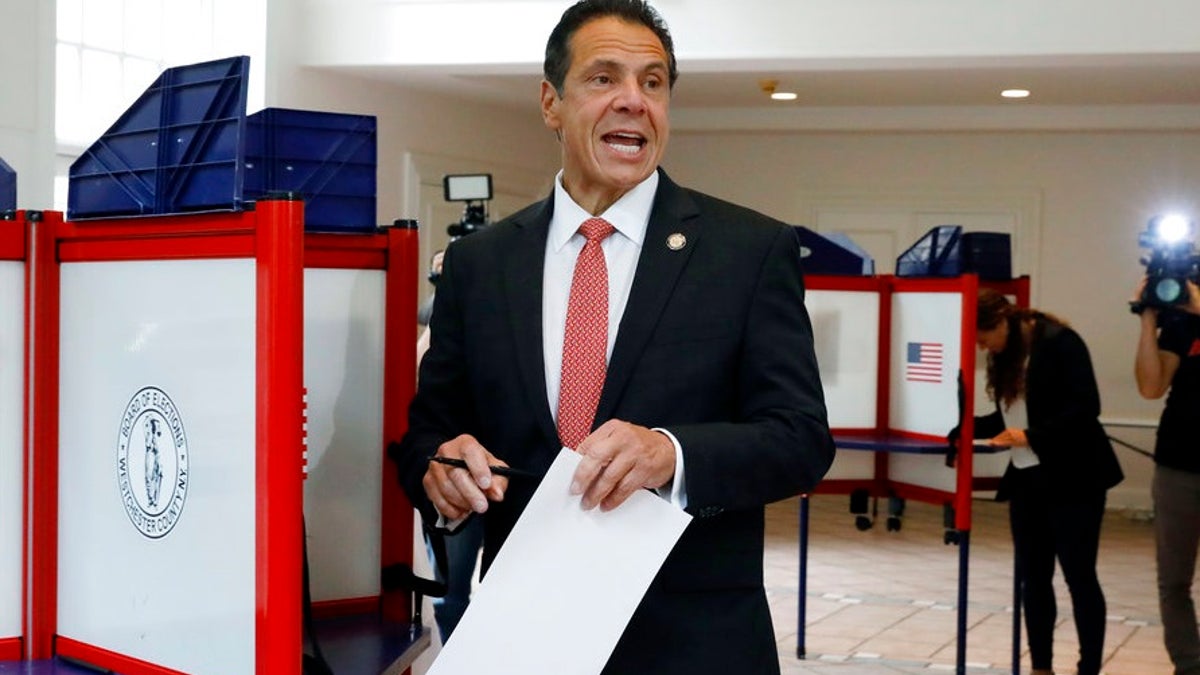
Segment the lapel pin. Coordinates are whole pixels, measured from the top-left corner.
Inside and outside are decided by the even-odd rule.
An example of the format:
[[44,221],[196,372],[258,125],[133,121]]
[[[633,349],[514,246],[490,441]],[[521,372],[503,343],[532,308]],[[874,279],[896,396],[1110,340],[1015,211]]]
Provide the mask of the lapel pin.
[[668,248],[674,251],[677,251],[685,247],[687,242],[685,235],[681,233],[673,233],[667,237],[666,241]]

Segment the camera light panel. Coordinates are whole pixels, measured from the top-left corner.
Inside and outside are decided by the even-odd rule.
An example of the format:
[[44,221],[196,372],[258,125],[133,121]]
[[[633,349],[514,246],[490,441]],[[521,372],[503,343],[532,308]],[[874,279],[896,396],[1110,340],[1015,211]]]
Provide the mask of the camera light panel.
[[1158,240],[1166,244],[1174,244],[1182,242],[1191,238],[1193,233],[1193,223],[1187,218],[1180,214],[1165,214],[1151,219],[1151,229]]
[[484,201],[492,199],[492,174],[459,174],[457,175],[446,175],[443,180],[444,192],[445,201]]

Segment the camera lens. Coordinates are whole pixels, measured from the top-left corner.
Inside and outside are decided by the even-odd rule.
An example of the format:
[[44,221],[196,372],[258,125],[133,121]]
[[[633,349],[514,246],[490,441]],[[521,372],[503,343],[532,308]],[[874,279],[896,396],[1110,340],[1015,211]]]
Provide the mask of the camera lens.
[[1154,285],[1154,293],[1157,300],[1162,303],[1169,304],[1174,304],[1179,302],[1183,295],[1183,285],[1180,279],[1171,277],[1166,277],[1158,280]]

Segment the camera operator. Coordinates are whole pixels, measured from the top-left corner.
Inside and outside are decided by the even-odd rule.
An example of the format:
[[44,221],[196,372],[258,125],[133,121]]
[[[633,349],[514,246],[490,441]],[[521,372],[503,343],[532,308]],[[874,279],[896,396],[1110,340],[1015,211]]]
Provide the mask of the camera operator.
[[[1152,485],[1155,520],[1157,571],[1160,611],[1166,648],[1178,675],[1200,673],[1200,634],[1191,593],[1200,538],[1200,451],[1196,440],[1200,427],[1190,421],[1200,409],[1200,290],[1194,280],[1185,280],[1186,297],[1182,303],[1170,307],[1144,306],[1140,312],[1141,330],[1135,360],[1135,374],[1140,395],[1148,399],[1158,399],[1169,391],[1158,429],[1154,457],[1156,465]],[[1143,279],[1135,294],[1135,302],[1144,298],[1147,279]]]
[[[418,366],[429,346],[430,336],[429,325],[433,306],[434,296],[432,292],[427,300],[418,307],[418,325],[422,330],[417,343],[417,354],[416,361]],[[436,286],[440,278],[444,253],[444,249],[439,249],[432,255],[430,263],[430,271],[427,278],[434,287],[434,293],[436,293]]]
[[[446,201],[465,201],[464,212],[459,222],[448,225],[446,229],[450,244],[489,225],[486,203],[491,197],[491,174],[478,175],[449,175],[443,178]],[[430,331],[429,326],[437,284],[441,276],[444,249],[438,249],[431,257],[428,280],[434,287],[434,291],[422,305],[418,307],[418,325],[423,328],[417,344],[417,366],[430,345]],[[463,199],[454,194],[455,179],[477,180],[486,178],[486,192],[471,193],[471,198]]]
[[[469,605],[473,580],[484,533],[483,515],[476,515],[455,530],[451,536],[426,532],[427,552],[436,580],[446,584],[446,593],[444,597],[433,599],[434,616],[443,645],[450,637]],[[487,174],[487,192],[472,193],[473,199],[464,200],[451,193],[455,178],[481,178],[485,175],[475,176],[447,176],[444,180],[446,199],[450,201],[466,201],[460,221],[447,226],[446,231],[451,243],[479,231],[488,225],[486,201],[491,195],[490,178]],[[418,324],[424,327],[417,343],[417,366],[430,346],[431,337],[430,324],[437,287],[441,278],[444,250],[438,250],[431,257],[428,279],[434,286],[434,292],[418,310]],[[445,571],[438,563],[431,536],[444,537],[445,559]]]

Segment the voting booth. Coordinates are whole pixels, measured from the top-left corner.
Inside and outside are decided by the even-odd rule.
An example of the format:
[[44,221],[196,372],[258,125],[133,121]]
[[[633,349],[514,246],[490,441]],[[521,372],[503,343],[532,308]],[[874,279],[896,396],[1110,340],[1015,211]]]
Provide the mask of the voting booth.
[[[383,448],[403,433],[401,412],[413,392],[416,229],[391,228],[371,234],[305,234],[302,201],[270,198],[243,212],[46,223],[37,230],[35,328],[41,347],[35,356],[36,390],[33,554],[33,659],[59,655],[123,673],[300,674],[302,647],[303,518],[306,513],[316,611],[334,626],[320,643],[337,672],[380,673],[428,635],[408,625],[407,597],[386,598],[378,585],[381,565],[411,560],[411,512],[385,465]],[[375,663],[333,661],[366,645]]]
[[[0,659],[65,657],[98,668],[131,674],[300,675],[303,654],[320,652],[339,675],[402,672],[430,639],[427,630],[412,625],[409,593],[381,589],[382,568],[412,562],[412,513],[383,450],[402,436],[415,381],[415,332],[418,237],[415,220],[380,229],[375,224],[375,119],[369,116],[276,109],[245,115],[247,57],[235,57],[166,70],[71,167],[67,218],[48,212],[29,237],[30,322],[33,374],[29,484],[31,522],[17,526],[18,585],[22,549],[29,551],[28,592],[11,605],[31,616],[24,647]],[[0,607],[10,591],[6,540],[0,539]],[[0,612],[0,650],[12,622]],[[0,417],[0,443],[7,443],[7,419]]]
[[[1006,455],[971,446],[969,433],[975,412],[987,400],[982,385],[983,368],[975,346],[975,297],[981,283],[1013,294],[1020,305],[1028,305],[1028,279],[980,282],[973,274],[950,278],[844,277],[809,277],[806,304],[813,321],[831,427],[840,450],[870,452],[840,452],[818,491],[840,493],[863,489],[878,495],[907,496],[927,501],[953,495],[957,529],[968,529],[970,489],[991,489],[1008,462]],[[958,425],[966,417],[962,447],[951,449],[946,434]],[[964,460],[947,467],[948,451]]]
[[383,449],[401,438],[407,427],[407,409],[416,385],[415,317],[417,310],[416,277],[419,241],[416,221],[402,220],[378,233],[306,233],[304,260],[304,372],[307,403],[307,478],[304,483],[304,507],[314,626],[321,648],[337,673],[403,672],[429,643],[431,635],[423,626],[410,624],[412,609],[407,591],[381,589],[381,569],[412,564],[413,510],[400,488],[396,469]]
[[302,203],[264,202],[251,212],[88,223],[40,228],[37,237],[37,333],[43,346],[35,358],[39,394],[36,406],[34,568],[34,657],[64,656],[122,672],[261,673],[269,662],[282,671],[300,660],[300,622],[281,619],[300,614],[301,481],[303,466],[302,304]]
[[[1007,464],[1008,453],[973,445],[974,419],[979,402],[984,399],[976,347],[976,298],[981,283],[1015,296],[1018,305],[1029,305],[1029,278],[1000,281],[981,281],[973,274],[939,278],[808,276],[805,304],[812,319],[830,423],[838,451],[834,464],[815,492],[823,494],[856,494],[895,500],[909,499],[944,506],[946,517],[945,543],[959,545],[957,658],[960,673],[965,668],[966,610],[972,491],[994,489]],[[806,495],[801,501],[799,630],[796,656],[805,657],[804,642],[808,504]],[[953,445],[947,436],[957,426],[962,433]]]
[[[27,327],[27,284],[30,219],[31,214],[22,211],[6,210],[0,213],[0,661],[21,658],[25,633],[24,616],[25,580],[23,560],[26,499],[27,395],[27,362],[29,350]],[[6,168],[0,161],[0,170]]]

